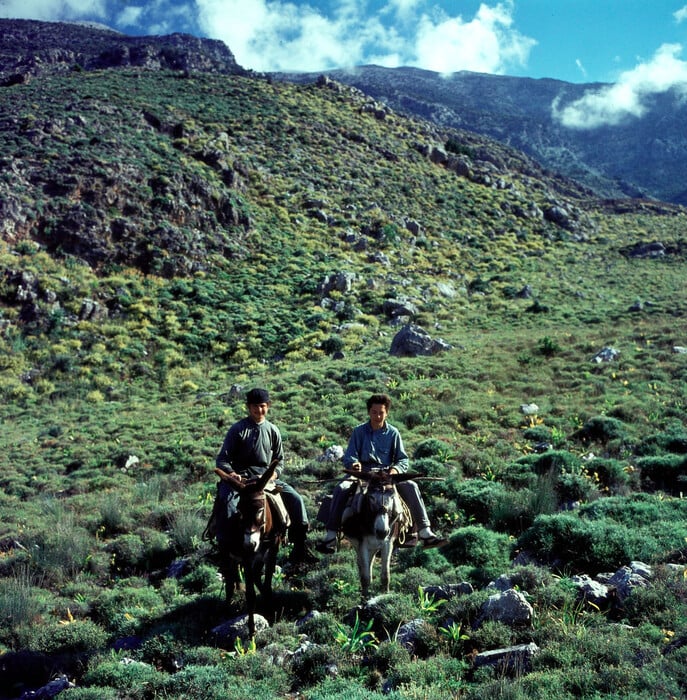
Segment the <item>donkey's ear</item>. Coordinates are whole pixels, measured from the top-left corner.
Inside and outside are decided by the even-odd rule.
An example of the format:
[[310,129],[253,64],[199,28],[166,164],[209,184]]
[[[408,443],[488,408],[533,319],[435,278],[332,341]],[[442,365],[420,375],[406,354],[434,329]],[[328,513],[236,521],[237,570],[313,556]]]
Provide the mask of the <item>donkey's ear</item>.
[[259,491],[263,490],[274,474],[277,466],[280,461],[275,458],[264,473],[259,477],[255,483],[254,490]]

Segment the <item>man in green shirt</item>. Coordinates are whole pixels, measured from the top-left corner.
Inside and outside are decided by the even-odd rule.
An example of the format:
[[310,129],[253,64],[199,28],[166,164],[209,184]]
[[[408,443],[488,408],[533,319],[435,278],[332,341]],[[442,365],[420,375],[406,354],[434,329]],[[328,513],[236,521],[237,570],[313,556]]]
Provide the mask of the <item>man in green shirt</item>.
[[289,560],[293,563],[317,560],[307,549],[306,538],[309,527],[307,512],[301,496],[293,487],[280,479],[283,468],[284,456],[282,440],[279,429],[266,418],[271,403],[268,391],[261,388],[253,388],[246,395],[248,416],[234,423],[229,429],[216,459],[216,467],[246,479],[263,474],[274,460],[278,461],[275,478],[291,523],[288,533],[289,539],[293,546]]

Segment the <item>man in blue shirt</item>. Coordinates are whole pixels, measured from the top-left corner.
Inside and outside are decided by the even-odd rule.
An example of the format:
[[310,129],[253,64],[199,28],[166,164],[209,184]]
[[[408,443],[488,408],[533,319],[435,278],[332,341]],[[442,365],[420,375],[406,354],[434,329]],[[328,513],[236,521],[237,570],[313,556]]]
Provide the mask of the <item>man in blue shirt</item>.
[[[387,470],[390,474],[408,471],[409,461],[399,431],[387,422],[387,418],[391,404],[391,398],[385,394],[374,394],[367,401],[368,421],[357,426],[353,431],[343,458],[344,468],[355,471]],[[435,547],[443,545],[446,541],[435,534],[431,529],[427,511],[418,487],[414,480],[397,483],[396,488],[409,509],[420,540],[425,547]],[[315,546],[320,553],[330,554],[335,552],[337,533],[341,525],[341,519],[348,500],[349,490],[356,481],[352,477],[340,482],[334,489],[328,520],[326,524],[327,530],[324,540]]]

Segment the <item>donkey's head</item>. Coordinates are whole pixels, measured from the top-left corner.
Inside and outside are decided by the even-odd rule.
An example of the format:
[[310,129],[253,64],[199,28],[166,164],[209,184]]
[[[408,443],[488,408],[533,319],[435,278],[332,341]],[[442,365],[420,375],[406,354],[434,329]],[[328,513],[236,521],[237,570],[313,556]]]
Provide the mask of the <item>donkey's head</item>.
[[265,491],[265,487],[274,474],[278,461],[274,460],[262,475],[246,480],[240,480],[231,474],[215,470],[222,478],[230,482],[239,495],[239,499],[237,508],[243,527],[243,547],[245,552],[257,552],[262,538],[268,528],[268,522]]
[[365,488],[362,509],[363,526],[364,530],[371,533],[379,540],[383,540],[390,536],[393,526],[402,517],[402,505],[395,487],[396,484],[413,478],[413,474],[392,474],[374,471],[366,472],[349,472],[365,482]]

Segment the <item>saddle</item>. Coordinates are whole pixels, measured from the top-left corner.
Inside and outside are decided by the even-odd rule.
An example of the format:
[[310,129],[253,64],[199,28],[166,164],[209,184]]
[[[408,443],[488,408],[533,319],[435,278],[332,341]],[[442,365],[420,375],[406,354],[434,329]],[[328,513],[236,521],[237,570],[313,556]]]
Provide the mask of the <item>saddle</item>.
[[[221,540],[225,538],[228,523],[238,512],[239,494],[225,483],[220,481],[217,486],[217,492],[210,517],[202,536],[203,541]],[[291,523],[289,515],[282,498],[280,488],[275,484],[271,482],[264,489],[265,495],[269,503],[273,519],[273,527],[276,532],[286,532]]]
[[[369,484],[364,481],[355,479],[355,483],[349,490],[347,502],[342,515],[341,524],[341,531],[346,535],[359,536],[362,524],[363,504]],[[400,547],[413,547],[418,542],[410,511],[406,503],[396,491],[395,497],[400,505],[401,515],[398,522],[399,530],[397,542]]]
[[277,531],[285,532],[291,524],[291,520],[281,495],[281,490],[275,483],[270,483],[265,489],[265,494],[271,508],[273,521],[273,526]]

